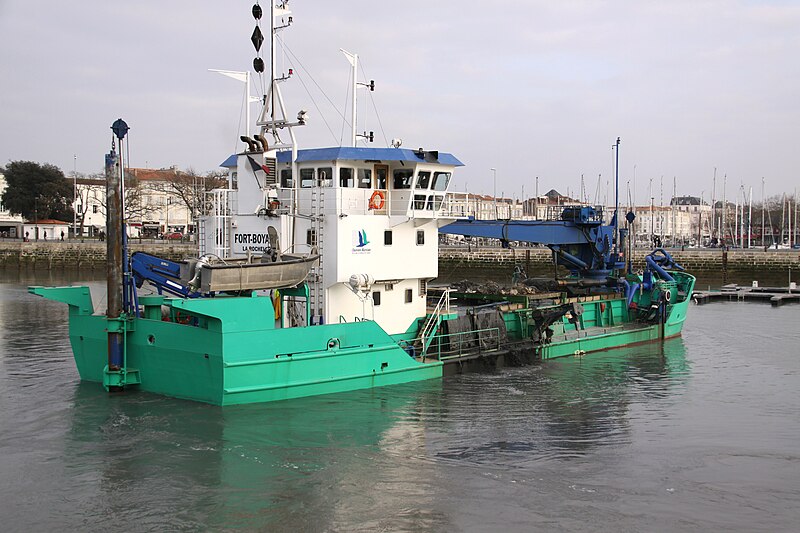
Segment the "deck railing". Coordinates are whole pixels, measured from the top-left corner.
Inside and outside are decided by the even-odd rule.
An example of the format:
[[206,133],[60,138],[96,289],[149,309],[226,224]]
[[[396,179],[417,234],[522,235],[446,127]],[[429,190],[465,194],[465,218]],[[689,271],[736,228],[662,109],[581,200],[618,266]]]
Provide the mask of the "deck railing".
[[443,362],[468,356],[483,354],[500,350],[500,342],[499,327],[447,334],[437,335],[432,338],[430,353],[425,356],[435,358]]

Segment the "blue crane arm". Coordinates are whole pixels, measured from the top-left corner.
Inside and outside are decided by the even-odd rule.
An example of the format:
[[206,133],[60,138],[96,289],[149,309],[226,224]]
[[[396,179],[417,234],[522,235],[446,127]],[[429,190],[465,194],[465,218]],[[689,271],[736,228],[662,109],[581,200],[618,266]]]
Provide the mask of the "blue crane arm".
[[167,260],[142,252],[135,252],[130,258],[131,270],[137,287],[141,287],[145,280],[155,286],[159,294],[166,292],[177,296],[188,297],[197,297],[202,296],[190,288],[181,278],[181,267],[179,263]]
[[563,221],[492,220],[480,220],[468,219],[454,222],[439,229],[440,233],[477,237],[492,238],[507,241],[516,241],[536,244],[555,245],[588,245],[590,241],[585,227],[578,227],[575,223]]
[[456,221],[439,229],[440,233],[498,239],[505,244],[510,241],[514,241],[547,245],[554,253],[556,262],[564,266],[576,275],[592,278],[604,278],[612,274],[613,270],[624,269],[624,260],[614,256],[614,241],[615,229],[614,225],[602,225],[601,210],[586,206],[567,206],[560,212],[560,220],[483,220],[467,219]]

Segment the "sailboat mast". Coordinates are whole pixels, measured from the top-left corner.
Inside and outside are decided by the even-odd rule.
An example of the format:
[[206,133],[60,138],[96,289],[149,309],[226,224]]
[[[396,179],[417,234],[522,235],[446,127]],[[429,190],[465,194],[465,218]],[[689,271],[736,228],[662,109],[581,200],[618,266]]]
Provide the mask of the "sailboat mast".
[[766,205],[765,194],[765,179],[766,178],[762,177],[762,188],[761,192],[762,202],[762,225],[761,223],[762,228],[761,235],[762,239],[761,244],[762,246],[766,246],[765,235],[765,209]]
[[715,232],[716,218],[716,171],[716,167],[714,167],[714,172],[712,182],[711,207],[712,205],[711,228],[710,230],[712,238],[717,236]]
[[722,240],[725,241],[726,237],[728,224],[727,207],[727,199],[726,195],[727,181],[727,174],[725,174],[723,178],[723,202],[722,225]]
[[619,226],[619,154],[620,138],[618,137],[615,144],[616,151],[615,178],[615,203],[614,226],[614,234],[615,244],[614,246],[615,254],[618,258]]
[[783,245],[784,239],[785,226],[786,204],[786,194],[784,193],[782,197],[782,203],[781,201],[782,207],[781,225],[780,238],[780,244]]
[[752,202],[753,192],[752,185],[749,189],[748,212],[747,237],[748,244],[748,248],[752,247],[751,246],[752,224]]

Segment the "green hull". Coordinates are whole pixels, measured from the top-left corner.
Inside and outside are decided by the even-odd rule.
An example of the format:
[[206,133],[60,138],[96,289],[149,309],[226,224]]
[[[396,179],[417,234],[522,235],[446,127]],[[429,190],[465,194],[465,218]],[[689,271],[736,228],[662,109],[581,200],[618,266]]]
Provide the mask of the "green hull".
[[[444,364],[458,364],[478,356],[493,357],[503,346],[485,349],[479,341],[476,351],[460,356],[437,357],[429,350],[425,357],[411,357],[399,344],[411,345],[416,334],[416,326],[403,335],[392,337],[373,321],[286,328],[274,328],[274,307],[268,297],[221,297],[205,299],[167,299],[160,297],[141,298],[145,308],[141,318],[112,319],[95,314],[87,287],[30,287],[29,292],[69,304],[70,340],[80,379],[104,384],[107,389],[135,385],[148,392],[220,405],[267,402],[441,378]],[[613,294],[560,300],[548,308],[579,303],[582,311],[579,316],[562,316],[549,326],[549,342],[531,343],[532,332],[539,326],[537,315],[548,305],[518,308],[501,315],[508,341],[527,341],[537,358],[546,359],[616,348],[680,335],[695,279],[687,274],[676,274],[676,282],[660,282],[655,290],[637,293],[630,308],[626,299]],[[123,368],[108,370],[108,331],[120,332],[125,339]],[[668,291],[670,304],[664,306],[664,322],[645,316]],[[168,320],[162,320],[162,304],[169,310]]]
[[551,343],[544,346],[541,351],[541,358],[547,359],[570,355],[579,354],[656,341],[680,335],[686,315],[687,309],[690,303],[688,299],[672,306],[662,331],[662,324],[643,325],[639,323],[626,321],[618,317],[626,313],[624,300],[613,300],[605,302],[608,310],[606,316],[611,316],[614,311],[618,319],[605,326],[590,326],[583,329],[574,329],[565,332],[561,339],[555,337]]
[[165,299],[177,321],[161,321],[159,304],[149,314],[154,318],[132,318],[120,321],[126,340],[125,366],[121,373],[109,372],[107,367],[108,329],[117,326],[115,321],[93,314],[86,287],[49,288],[33,287],[30,292],[70,304],[70,339],[80,379],[113,385],[138,385],[139,389],[169,396],[222,405],[273,401],[404,383],[442,377],[442,363],[437,361],[419,362],[403,351],[391,337],[372,321],[279,329],[274,329],[274,311],[270,298]]
[[[541,360],[605,350],[660,340],[680,335],[685,321],[695,280],[693,276],[681,272],[673,273],[675,282],[662,282],[654,291],[635,294],[632,308],[624,298],[615,296],[595,297],[579,300],[584,312],[571,322],[566,316],[551,326],[553,333],[550,342],[540,345],[539,354]],[[666,306],[664,321],[642,320],[639,309],[648,309],[658,292],[669,292],[669,302]],[[526,329],[526,323],[518,311],[505,317],[509,334],[521,339]]]

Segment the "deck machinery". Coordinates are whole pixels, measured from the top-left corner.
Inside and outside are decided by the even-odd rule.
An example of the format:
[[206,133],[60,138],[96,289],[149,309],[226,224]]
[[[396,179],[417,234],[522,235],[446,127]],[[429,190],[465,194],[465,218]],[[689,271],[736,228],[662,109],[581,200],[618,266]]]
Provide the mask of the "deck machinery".
[[[552,252],[554,265],[566,268],[570,273],[563,277],[525,279],[522,283],[540,290],[534,295],[498,295],[493,298],[484,295],[464,293],[455,295],[463,303],[482,303],[494,301],[505,304],[498,312],[502,315],[508,339],[529,340],[539,358],[549,358],[611,348],[672,337],[680,334],[695,279],[673,260],[669,253],[660,248],[646,256],[641,272],[634,272],[630,249],[626,245],[627,230],[618,226],[615,214],[609,225],[603,224],[603,207],[576,206],[551,206],[544,220],[478,220],[471,218],[458,221],[441,228],[441,233],[498,240],[505,248],[515,242],[546,245]],[[635,217],[631,212],[626,218],[631,224]]]

